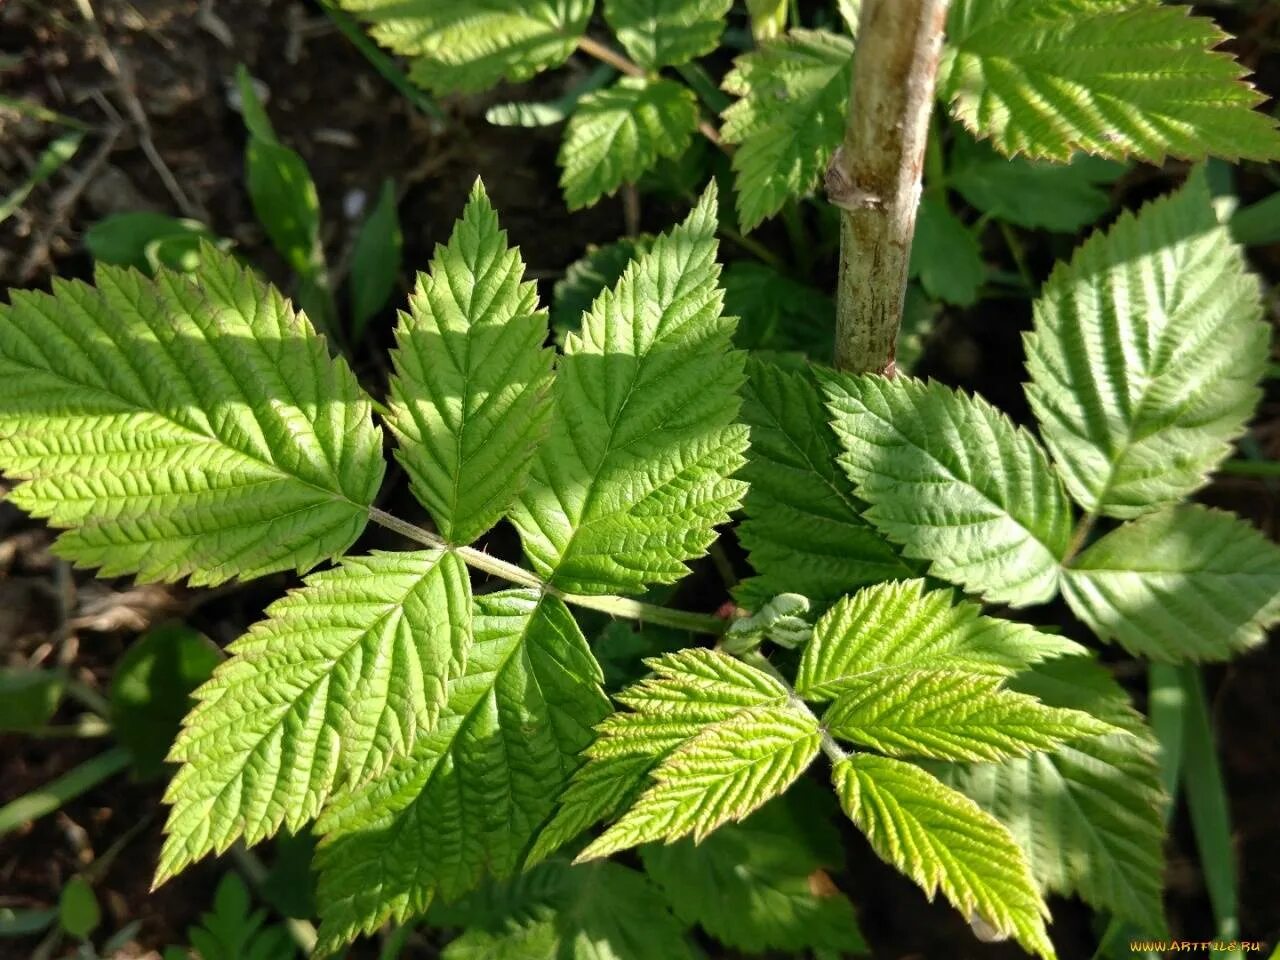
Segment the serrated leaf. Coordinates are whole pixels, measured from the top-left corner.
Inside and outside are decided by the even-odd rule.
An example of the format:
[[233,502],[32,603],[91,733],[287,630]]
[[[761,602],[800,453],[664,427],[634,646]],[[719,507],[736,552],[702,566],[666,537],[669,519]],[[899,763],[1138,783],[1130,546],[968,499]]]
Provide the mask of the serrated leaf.
[[652,249],[629,267],[617,285],[597,298],[580,332],[568,335],[554,386],[555,412],[548,437],[540,447],[530,480],[511,515],[535,571],[558,588],[577,593],[636,593],[648,584],[673,582],[687,573],[686,562],[704,552],[741,498],[745,484],[730,478],[743,462],[747,428],[732,423],[738,412],[743,357],[731,347],[732,320],[721,315],[721,294],[717,287],[715,193],[711,188],[683,224],[656,240]]
[[263,284],[229,256],[205,246],[199,271],[190,276],[161,269],[154,280],[110,266],[98,267],[95,286],[56,280],[52,294],[13,291],[10,306],[0,308],[0,465],[10,478],[24,480],[7,498],[55,527],[74,528],[59,538],[58,553],[107,576],[137,573],[142,580],[178,580],[187,575],[195,586],[290,569],[306,570],[346,550],[361,532],[384,471],[381,434],[370,420],[370,405],[344,360],[330,358],[324,339],[272,288]]
[[921,286],[931,298],[959,306],[971,306],[977,301],[979,291],[985,279],[985,266],[978,241],[974,234],[949,208],[944,198],[927,193],[920,202],[910,256],[909,277],[919,280]]
[[339,567],[311,576],[305,586],[268,607],[267,616],[228,649],[233,654],[195,694],[197,705],[188,715],[169,759],[183,764],[165,793],[171,808],[156,880],[158,884],[208,852],[221,852],[240,836],[250,845],[285,827],[294,832],[315,816],[334,789],[378,776],[433,726],[444,704],[448,682],[462,673],[470,643],[470,587],[465,564],[454,555],[437,551],[405,552],[345,558]]
[[1043,924],[1049,912],[1035,887],[1024,856],[1007,829],[973,801],[912,764],[888,758],[859,753],[836,764],[832,777],[845,812],[867,837],[878,856],[907,875],[931,898],[939,891],[968,919],[980,919],[1000,934],[1013,937],[1027,950],[1049,960],[1055,955]]
[[1122,218],[1109,232],[1095,234],[1051,276],[1035,306],[1035,328],[1025,337],[1031,381],[1025,391],[1072,497],[1087,508],[1110,516],[1133,517],[1184,498],[1206,482],[1206,475],[1226,457],[1258,401],[1268,353],[1269,325],[1263,321],[1259,287],[1225,226],[1217,221],[1204,177],[1196,174],[1183,190]]
[[805,195],[816,187],[843,136],[852,71],[853,42],[850,38],[823,31],[793,29],[783,37],[763,43],[757,50],[738,56],[722,88],[740,99],[724,111],[721,133],[726,142],[739,145],[732,158],[738,194],[737,213],[743,230],[748,231],[778,212],[788,200]]
[[708,730],[732,725],[737,717],[749,711],[763,712],[787,704],[787,689],[771,676],[726,655],[699,648],[690,648],[648,661],[654,675],[629,687],[616,698],[630,710],[613,714],[599,726],[599,736],[586,751],[588,761],[575,775],[559,799],[555,815],[542,830],[528,858],[530,863],[540,860],[598,821],[615,818],[632,804],[650,782],[649,773],[682,746]]
[[1163,811],[1168,799],[1160,785],[1155,744],[1140,715],[1130,707],[1127,695],[1103,668],[1085,657],[1070,657],[1043,663],[1011,682],[1011,686],[1050,705],[1084,711],[1124,730],[1060,748],[1055,752],[992,764],[950,767],[946,780],[972,797],[1007,826],[1024,851],[1038,885],[1046,891],[1079,896],[1093,906],[1133,922],[1154,936],[1164,931],[1161,898],[1163,886]]
[[639,65],[651,71],[667,66],[680,65],[715,50],[725,26],[725,20],[731,6],[731,0],[604,0],[604,16],[627,52]]
[[[287,928],[282,925],[266,924],[265,910],[250,911],[250,898],[243,881],[233,871],[224,874],[215,891],[212,910],[201,915],[199,925],[188,928],[187,934],[200,960],[292,960],[298,953]],[[178,948],[173,948],[185,958],[190,954]]]
[[563,170],[560,181],[568,207],[572,210],[593,204],[604,195],[611,195],[625,183],[634,183],[663,157],[674,158],[689,147],[698,122],[698,106],[692,91],[671,80],[623,76],[612,86],[583,96],[571,118],[557,159]]
[[1133,654],[1164,662],[1220,660],[1264,642],[1266,630],[1280,620],[1280,547],[1236,515],[1187,503],[1144,517],[1113,530],[1074,559],[1065,572],[1063,592],[1073,611],[1104,641],[1118,642]]
[[563,62],[572,54],[589,18],[593,0],[337,0],[341,6],[371,24],[370,31],[375,40],[399,54],[414,58],[409,74],[412,81],[438,93],[481,91],[505,81],[518,82]]
[[801,782],[784,796],[771,801],[740,824],[725,824],[699,844],[687,838],[668,845],[649,845],[640,850],[647,873],[660,885],[678,915],[701,926],[719,942],[743,951],[826,949],[845,955],[866,952],[849,899],[838,890],[824,871],[840,866],[841,839],[829,823],[811,818],[826,811],[815,803],[799,803],[809,798]]
[[407,313],[402,313],[397,328],[388,426],[399,441],[397,457],[408,473],[414,493],[427,508],[442,536],[451,543],[466,544],[478,538],[505,514],[525,480],[549,414],[553,351],[543,347],[548,335],[547,314],[538,308],[535,283],[524,280],[524,265],[518,251],[511,248],[479,180],[446,246],[437,247],[428,275],[421,273]]
[[474,641],[465,675],[450,683],[450,699],[435,728],[419,738],[411,754],[395,762],[385,775],[333,800],[318,824],[325,836],[317,852],[321,954],[332,953],[362,932],[371,932],[388,919],[400,922],[424,911],[437,895],[447,901],[472,889],[486,876],[509,876],[592,736],[591,727],[609,711],[598,666],[571,615],[560,600],[528,590],[512,590],[475,597]]
[[558,336],[578,330],[583,318],[599,295],[616,284],[630,263],[650,250],[654,237],[643,234],[635,237],[622,237],[611,243],[599,246],[589,246],[585,254],[566,269],[564,277],[555,283],[550,321]]
[[1131,155],[1158,165],[1170,156],[1199,160],[1211,154],[1233,159],[1271,160],[1280,157],[1280,138],[1275,121],[1255,109],[1265,98],[1241,79],[1248,73],[1231,55],[1213,49],[1229,37],[1207,18],[1189,16],[1189,9],[1141,0],[959,0],[951,9],[948,34],[952,46],[940,77],[939,90],[955,117],[1006,155],[1020,153],[1066,162],[1076,149],[1115,159]]
[[821,609],[860,586],[910,575],[914,571],[860,514],[864,506],[853,494],[853,485],[835,463],[840,451],[834,432],[826,425],[821,396],[812,375],[806,370],[791,371],[754,358],[749,363],[741,416],[752,432],[749,459],[741,474],[750,486],[743,504],[746,518],[738,527],[738,536],[757,575],[744,580],[734,592],[738,602],[753,609],[781,593],[800,593]]
[[822,717],[823,726],[836,736],[895,757],[928,757],[951,760],[995,761],[1053,749],[1060,744],[1109,732],[1110,726],[1084,713],[1047,707],[1030,697],[1003,688],[1001,677],[950,670],[924,670],[920,671],[879,673],[849,683]]
[[809,700],[829,700],[884,671],[898,677],[909,671],[947,670],[994,677],[1008,677],[1041,660],[1083,652],[1083,647],[1060,636],[1040,632],[1027,625],[985,616],[980,605],[965,600],[956,604],[952,590],[926,591],[923,579],[874,585],[838,602],[815,626],[813,637],[803,653],[796,680],[796,691]]
[[835,432],[844,451],[839,463],[855,484],[858,497],[872,505],[863,515],[891,540],[902,545],[904,556],[929,560],[931,574],[962,586],[990,601],[1022,606],[1049,600],[1058,588],[1059,562],[1066,556],[1072,528],[1072,513],[1061,482],[1035,438],[982,398],[910,377],[821,375]]
[[835,322],[835,306],[831,298],[815,288],[787,277],[768,265],[751,261],[735,261],[724,269],[725,311],[739,319],[735,343],[743,349],[803,352],[811,359],[824,362],[831,357]]

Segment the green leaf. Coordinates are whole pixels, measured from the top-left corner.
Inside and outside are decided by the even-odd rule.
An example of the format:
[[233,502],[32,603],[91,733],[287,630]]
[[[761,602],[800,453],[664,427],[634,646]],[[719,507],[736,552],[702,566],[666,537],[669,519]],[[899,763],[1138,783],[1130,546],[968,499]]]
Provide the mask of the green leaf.
[[985,277],[985,266],[978,241],[973,232],[951,212],[943,198],[931,193],[925,195],[920,203],[911,252],[909,276],[918,279],[925,292],[932,298],[958,306],[971,306],[976,302]]
[[502,81],[519,82],[563,62],[572,54],[590,16],[593,0],[337,0],[341,6],[371,24],[371,35],[381,44],[397,53],[413,58],[410,80],[437,93],[474,92],[495,86]]
[[0,732],[26,732],[45,726],[57,710],[66,686],[66,677],[58,671],[24,668],[0,668]]
[[604,0],[604,16],[627,52],[639,65],[653,72],[664,66],[679,65],[716,50],[732,0]]
[[213,909],[201,915],[200,924],[188,929],[188,935],[201,960],[293,960],[298,952],[285,926],[265,924],[266,914],[261,908],[250,913],[250,897],[242,880],[235,873],[225,873],[214,894]]
[[402,261],[402,236],[396,208],[397,201],[395,183],[389,178],[383,181],[376,203],[362,224],[354,242],[350,282],[352,338],[357,341],[363,337],[368,322],[387,302],[394,292]]
[[[599,726],[599,736],[586,751],[587,763],[577,772],[559,799],[556,813],[541,832],[527,860],[537,862],[593,824],[619,816],[652,783],[648,774],[688,744],[694,743],[703,734],[730,729],[747,715],[756,716],[788,709],[789,693],[781,683],[759,670],[729,656],[701,648],[690,648],[648,661],[654,675],[629,687],[616,698],[631,710],[613,714]],[[743,809],[738,818],[751,812]]]
[[1163,812],[1168,800],[1160,784],[1155,742],[1140,715],[1130,707],[1128,696],[1105,669],[1086,657],[1067,657],[1043,663],[1011,682],[1011,686],[1052,706],[1083,711],[1123,730],[1044,753],[995,764],[950,767],[948,781],[973,798],[1007,826],[1024,851],[1038,885],[1045,891],[1079,896],[1093,906],[1133,922],[1154,936],[1164,931],[1161,901],[1163,885]]
[[837,763],[833,770],[833,781],[845,811],[870,842],[877,855],[907,875],[931,898],[939,891],[970,921],[980,919],[1000,934],[1013,937],[1028,951],[1050,960],[1055,954],[1043,924],[1049,912],[1035,887],[1022,852],[1006,828],[967,797],[951,789],[911,763],[859,753]]
[[599,295],[616,284],[632,261],[648,252],[653,242],[653,237],[644,234],[634,237],[622,237],[615,241],[604,245],[590,245],[583,256],[570,265],[563,276],[554,286],[551,313],[551,325],[560,339],[565,334],[579,329],[584,315],[588,312]]
[[1007,677],[1045,659],[1084,652],[1078,644],[1054,634],[1041,633],[1030,626],[985,616],[978,604],[966,601],[955,604],[952,590],[926,591],[923,579],[874,585],[838,602],[818,623],[800,662],[795,689],[808,700],[829,700],[883,673],[898,678],[911,671],[956,671],[980,676]]
[[700,924],[715,939],[735,949],[751,952],[829,949],[844,955],[866,952],[849,899],[836,888],[825,871],[841,866],[841,838],[828,822],[811,818],[822,809],[815,803],[800,804],[797,794],[809,799],[799,783],[795,789],[765,805],[740,824],[725,824],[700,844],[686,838],[668,845],[650,845],[640,849],[646,871],[661,887],[680,918]]
[[142,777],[157,776],[164,771],[164,763],[185,716],[192,705],[191,693],[210,676],[222,660],[220,652],[207,637],[184,624],[175,622],[151,628],[130,646],[115,668],[112,678],[110,696],[112,729],[116,740],[131,752],[137,774]]
[[1166,7],[1148,0],[958,0],[952,7],[947,32],[951,43],[938,87],[955,117],[1006,155],[1021,153],[1066,162],[1077,149],[1115,159],[1131,155],[1158,165],[1170,156],[1199,160],[1209,155],[1265,161],[1280,158],[1280,137],[1273,119],[1253,109],[1266,98],[1240,79],[1248,72],[1228,54],[1213,49],[1228,38],[1210,19],[1190,16],[1188,7]]
[[739,145],[732,158],[738,194],[737,212],[743,230],[750,230],[779,211],[788,200],[805,195],[818,185],[829,161],[842,140],[852,71],[853,42],[850,38],[823,31],[794,29],[783,37],[763,43],[758,49],[735,58],[733,70],[724,78],[723,89],[740,99],[724,111],[721,133],[726,142]]
[[1225,227],[1217,221],[1204,177],[1197,173],[1183,190],[1124,217],[1108,232],[1095,234],[1079,249],[1071,262],[1054,271],[1035,307],[1035,329],[1025,337],[1031,381],[1025,390],[1071,495],[1086,508],[1111,516],[1132,517],[1182,499],[1205,483],[1207,475],[1226,457],[1257,403],[1268,354],[1269,325],[1263,321],[1259,287]]
[[837,436],[844,451],[839,463],[856,485],[858,497],[872,505],[863,515],[910,557],[929,560],[931,574],[962,586],[990,601],[1022,606],[1049,600],[1058,588],[1059,564],[1067,552],[1072,526],[1071,510],[1061,483],[1036,439],[983,399],[941,385],[905,377],[852,376],[821,374]]
[[607,64],[601,63],[582,80],[571,87],[561,96],[549,101],[521,101],[498,104],[485,110],[485,120],[494,126],[534,128],[554,125],[567,119],[583,96],[602,87],[617,74],[616,70]]
[[141,579],[174,581],[188,575],[196,586],[295,568],[303,571],[346,550],[361,532],[384,471],[381,433],[370,421],[370,405],[344,360],[330,358],[325,342],[285,300],[226,255],[205,247],[200,270],[192,278],[162,269],[154,281],[114,267],[99,266],[96,287],[56,280],[52,295],[15,291],[0,312],[0,466],[20,484],[8,496],[12,502],[57,527],[74,527],[57,541],[59,554],[111,576],[137,572]]
[[1252,204],[1236,211],[1230,220],[1230,229],[1235,242],[1247,246],[1267,246],[1280,242],[1280,192],[1276,192]]
[[446,246],[437,247],[428,275],[420,275],[408,313],[402,313],[397,329],[388,426],[398,440],[397,458],[407,470],[415,496],[427,507],[441,535],[455,545],[475,540],[503,516],[526,479],[537,442],[544,432],[549,411],[553,351],[542,347],[548,333],[546,313],[538,308],[535,284],[524,280],[524,265],[518,251],[511,248],[479,180]]
[[560,183],[570,210],[592,205],[603,196],[612,194],[625,183],[634,183],[663,157],[675,158],[689,147],[698,122],[697,100],[687,88],[671,80],[624,76],[611,86],[582,97],[567,126],[557,161],[563,169]]
[[151,275],[162,267],[188,272],[198,268],[202,241],[225,249],[230,241],[217,239],[204,224],[194,220],[179,219],[148,211],[136,211],[111,215],[96,222],[83,235],[84,246],[96,261],[112,265],[133,267]]
[[739,318],[735,343],[743,349],[803,352],[816,361],[828,361],[832,353],[835,307],[830,297],[813,287],[789,278],[770,266],[752,261],[735,261],[726,267],[723,277],[726,313]]
[[28,176],[12,190],[0,200],[0,224],[10,218],[22,205],[34,189],[51,177],[75,156],[85,135],[83,131],[73,130],[58,136],[41,152]]
[[569,334],[553,390],[556,409],[548,437],[539,448],[531,476],[512,514],[535,572],[560,589],[581,593],[637,593],[647,584],[673,582],[687,573],[686,562],[704,552],[741,498],[745,484],[729,478],[743,462],[747,428],[732,423],[738,412],[743,357],[731,347],[732,320],[723,316],[717,283],[715,194],[712,187],[683,224],[656,240],[651,250],[630,266],[616,286],[596,300],[579,333]]
[[1044,706],[1033,698],[1003,688],[1001,677],[948,670],[925,670],[905,672],[883,672],[849,683],[822,717],[823,726],[836,736],[895,757],[929,757],[954,760],[1000,760],[1053,749],[1063,743],[1109,732],[1110,726],[1083,713]]
[[196,694],[198,705],[187,717],[169,759],[183,763],[165,794],[171,808],[156,883],[160,883],[209,851],[220,852],[241,835],[251,845],[284,827],[294,832],[317,815],[330,793],[380,775],[433,727],[445,701],[447,684],[462,672],[470,643],[470,589],[465,564],[452,553],[406,551],[345,558],[339,567],[309,577],[306,586],[269,606],[266,618],[228,648],[233,655]]
[[1071,562],[1065,573],[1064,594],[1075,613],[1104,641],[1118,642],[1133,654],[1160,661],[1220,660],[1264,642],[1266,630],[1280,620],[1280,547],[1236,515],[1187,503],[1129,522],[1100,539]]
[[101,923],[101,910],[91,886],[83,877],[75,876],[70,879],[62,889],[59,900],[59,924],[65,932],[80,940],[87,940],[90,934]]
[[334,799],[318,824],[324,837],[317,854],[321,954],[332,953],[361,932],[372,932],[389,918],[398,923],[424,911],[436,896],[448,901],[474,888],[486,875],[501,878],[515,871],[526,845],[550,812],[559,789],[579,763],[578,755],[592,738],[591,727],[608,712],[599,669],[571,614],[557,598],[519,589],[475,597],[474,641],[465,675],[451,683],[449,702],[437,725],[382,776]]
[[862,585],[911,575],[913,570],[860,514],[864,506],[854,497],[852,484],[835,463],[840,451],[834,433],[827,426],[817,385],[808,370],[789,371],[767,361],[750,360],[741,416],[751,429],[750,455],[741,475],[750,485],[743,505],[746,516],[737,533],[757,575],[744,580],[734,592],[739,603],[753,609],[781,593],[800,593],[822,608]]

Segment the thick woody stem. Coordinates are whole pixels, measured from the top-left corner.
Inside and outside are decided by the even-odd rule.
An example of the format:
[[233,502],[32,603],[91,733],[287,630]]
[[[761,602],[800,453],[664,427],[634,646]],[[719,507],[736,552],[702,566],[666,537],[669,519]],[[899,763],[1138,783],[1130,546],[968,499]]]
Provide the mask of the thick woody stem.
[[894,373],[896,344],[904,306],[909,263],[937,73],[949,0],[863,0],[845,139],[826,171],[827,198],[842,210],[841,243],[835,352],[837,368],[853,372]]

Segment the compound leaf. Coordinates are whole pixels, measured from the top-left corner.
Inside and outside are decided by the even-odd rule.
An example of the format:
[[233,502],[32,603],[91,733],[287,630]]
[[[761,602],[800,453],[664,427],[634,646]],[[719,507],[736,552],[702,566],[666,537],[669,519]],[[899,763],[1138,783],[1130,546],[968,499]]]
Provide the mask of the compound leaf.
[[1241,79],[1248,72],[1230,55],[1213,49],[1229,37],[1207,18],[1191,16],[1188,8],[1135,0],[960,0],[951,7],[948,34],[951,44],[938,88],[955,117],[1006,155],[1020,153],[1066,162],[1077,149],[1114,159],[1132,155],[1158,165],[1168,156],[1199,160],[1209,155],[1265,161],[1280,158],[1280,136],[1272,119],[1253,109],[1265,98]]
[[284,826],[294,832],[316,815],[333,790],[380,774],[434,724],[444,702],[448,682],[462,672],[470,642],[470,588],[465,564],[452,554],[424,550],[345,558],[339,567],[311,576],[305,586],[268,607],[268,616],[228,648],[233,655],[195,694],[196,702],[169,756],[182,765],[165,794],[171,809],[157,875],[158,884],[210,851],[221,852],[240,835],[251,845]]
[[1217,221],[1204,175],[1196,174],[1182,191],[1147,206],[1138,215],[1125,214],[1109,232],[1094,234],[1068,263],[1055,270],[1035,305],[1035,327],[1025,338],[1031,381],[1025,389],[1070,494],[1085,507],[1111,516],[1132,517],[1180,500],[1207,482],[1205,477],[1226,457],[1258,401],[1268,353],[1269,325],[1263,321],[1258,281],[1248,274],[1242,251],[1232,243],[1228,228]]
[[399,441],[397,455],[410,477],[412,489],[431,514],[442,536],[452,543],[466,544],[480,536],[507,511],[527,476],[536,444],[544,431],[550,408],[552,351],[543,347],[548,331],[546,312],[538,309],[535,284],[523,281],[524,266],[518,251],[510,248],[482,185],[477,181],[466,207],[446,246],[437,247],[429,275],[420,275],[408,313],[402,313],[397,328],[388,425]]
[[850,38],[828,32],[797,29],[736,58],[733,70],[724,78],[723,89],[740,99],[724,111],[721,133],[726,142],[739,145],[732,158],[738,195],[737,212],[743,230],[749,230],[780,210],[788,200],[807,194],[819,183],[829,161],[842,140],[852,71],[853,42]]
[[370,419],[370,404],[344,360],[330,358],[325,342],[276,290],[262,283],[233,258],[205,245],[198,270],[192,276],[161,269],[153,280],[133,271],[99,265],[95,285],[56,280],[51,294],[13,291],[9,306],[0,307],[0,469],[21,482],[7,498],[56,527],[71,527],[57,541],[60,554],[109,576],[136,573],[142,579],[212,584],[289,569],[305,570],[348,549],[362,530],[384,472],[381,435]]
[[732,0],[605,0],[604,7],[605,18],[630,56],[642,67],[654,71],[664,66],[680,65],[714,50],[719,42]]
[[562,171],[560,183],[570,210],[593,204],[604,195],[611,194],[625,183],[634,183],[663,157],[676,158],[688,148],[698,124],[698,107],[694,94],[676,81],[625,76],[611,86],[582,97],[568,124],[558,158]]
[[536,572],[559,588],[578,593],[635,593],[652,583],[676,581],[687,572],[686,561],[702,554],[714,539],[714,530],[739,503],[745,484],[729,477],[742,465],[747,429],[732,422],[738,413],[743,357],[731,347],[732,320],[721,315],[721,294],[717,287],[715,193],[710,189],[684,223],[656,240],[651,250],[632,264],[614,288],[598,296],[579,333],[568,334],[554,389],[556,414],[512,517]]
[[844,451],[839,463],[854,482],[859,497],[872,505],[863,515],[910,557],[930,560],[930,572],[993,601],[1022,606],[1050,599],[1058,587],[1060,561],[1067,553],[1072,524],[1071,510],[1061,483],[1036,439],[983,399],[941,385],[905,377],[853,376],[824,373],[822,378],[835,431]]
[[411,754],[395,762],[385,775],[334,799],[318,824],[324,836],[315,858],[320,875],[317,894],[322,922],[319,951],[330,954],[362,932],[372,932],[389,918],[397,923],[424,911],[436,896],[449,901],[471,890],[486,876],[503,878],[514,872],[523,851],[592,737],[591,727],[608,712],[599,668],[569,611],[559,599],[529,590],[512,590],[475,597],[474,641],[466,674],[451,683],[449,700],[435,728],[419,737]]
[[1104,640],[1117,642],[1132,653],[1158,661],[1221,660],[1263,642],[1266,630],[1280,619],[1280,547],[1236,515],[1186,503],[1133,521],[1107,534],[1072,561],[1064,575],[1063,593],[1074,611]]
[[980,919],[999,933],[1013,938],[1028,951],[1050,960],[1055,954],[1043,924],[1049,912],[1035,887],[1024,856],[1006,827],[971,800],[909,762],[859,753],[835,764],[832,778],[845,811],[870,842],[877,855],[919,884],[931,899],[939,890],[970,921]]

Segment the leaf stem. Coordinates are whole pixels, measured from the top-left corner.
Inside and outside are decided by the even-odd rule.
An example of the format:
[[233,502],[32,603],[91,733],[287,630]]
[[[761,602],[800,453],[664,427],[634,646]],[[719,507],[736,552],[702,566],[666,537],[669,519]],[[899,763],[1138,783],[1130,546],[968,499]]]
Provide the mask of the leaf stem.
[[782,673],[757,649],[734,655],[743,662],[758,669],[772,677],[786,688],[792,704],[805,711],[818,722],[820,738],[820,746],[823,753],[833,765],[849,758],[849,752],[840,746]]
[[569,604],[599,611],[610,615],[702,634],[721,635],[728,629],[729,621],[715,615],[678,610],[614,595],[584,595],[564,592],[544,581],[532,572],[472,547],[452,545],[437,535],[375,507],[369,507],[369,516],[374,522],[424,546],[452,552],[470,566],[496,577],[555,596]]

